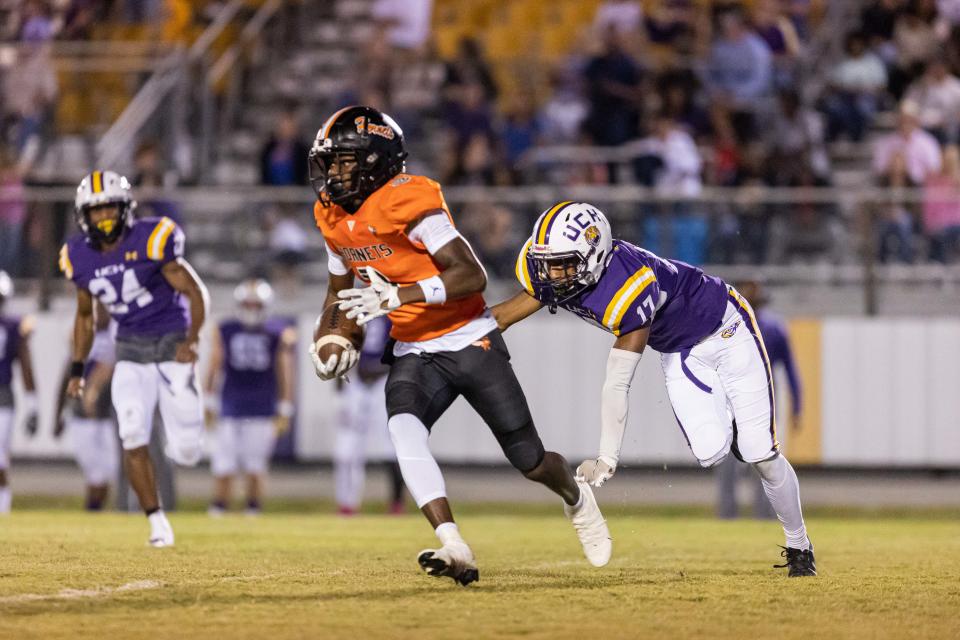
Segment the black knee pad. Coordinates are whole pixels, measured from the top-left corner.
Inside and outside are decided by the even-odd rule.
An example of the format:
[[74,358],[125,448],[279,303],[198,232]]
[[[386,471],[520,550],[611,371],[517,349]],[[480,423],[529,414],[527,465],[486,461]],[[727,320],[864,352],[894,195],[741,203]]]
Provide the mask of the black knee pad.
[[533,423],[529,422],[522,428],[506,433],[495,435],[506,457],[514,467],[523,473],[527,473],[537,467],[543,460],[545,453],[544,447]]

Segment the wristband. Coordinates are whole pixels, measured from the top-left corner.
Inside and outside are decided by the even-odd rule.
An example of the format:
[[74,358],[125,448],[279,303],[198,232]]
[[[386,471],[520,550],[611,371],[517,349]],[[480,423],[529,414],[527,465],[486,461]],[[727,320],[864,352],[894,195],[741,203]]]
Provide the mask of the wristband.
[[294,412],[294,406],[293,402],[286,400],[282,400],[277,402],[276,409],[276,413],[280,416],[285,418],[289,418],[293,416]]
[[444,304],[446,301],[446,293],[445,286],[442,280],[438,275],[418,281],[417,283],[424,292],[425,300],[426,304]]
[[70,371],[70,378],[78,377],[82,378],[84,374],[85,364],[83,361],[72,361]]

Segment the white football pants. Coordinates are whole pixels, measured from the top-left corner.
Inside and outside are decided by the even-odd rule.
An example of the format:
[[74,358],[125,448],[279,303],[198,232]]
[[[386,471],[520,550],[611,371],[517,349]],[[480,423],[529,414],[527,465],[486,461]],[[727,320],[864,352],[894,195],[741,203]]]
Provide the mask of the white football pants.
[[194,466],[201,457],[204,431],[202,398],[195,374],[195,364],[170,361],[160,363],[140,364],[121,360],[116,364],[111,387],[113,405],[116,411],[122,445],[126,451],[148,445],[153,425],[154,412],[158,404],[166,438],[166,455],[179,465]]
[[210,458],[211,470],[214,477],[233,476],[240,472],[250,475],[262,475],[266,474],[276,441],[273,419],[268,417],[232,418],[220,418],[212,437],[212,446]]
[[768,358],[750,304],[732,289],[721,328],[688,351],[662,354],[661,358],[668,394],[676,417],[692,451],[703,467],[710,467],[721,461],[734,445],[743,461],[753,463],[771,458],[780,449],[776,437],[772,378]]
[[5,470],[9,468],[10,458],[10,449],[14,418],[14,409],[11,407],[4,407],[0,409],[0,470]]
[[100,486],[108,484],[116,479],[119,465],[119,448],[115,424],[112,419],[91,419],[75,417],[69,421],[67,429],[76,460],[84,476],[86,484],[92,486]]

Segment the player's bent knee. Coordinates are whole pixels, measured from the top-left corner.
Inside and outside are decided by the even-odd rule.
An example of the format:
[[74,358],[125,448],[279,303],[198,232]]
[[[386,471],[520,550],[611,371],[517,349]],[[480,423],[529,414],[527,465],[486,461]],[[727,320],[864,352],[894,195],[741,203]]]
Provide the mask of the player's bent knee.
[[545,455],[544,447],[535,427],[532,422],[519,429],[503,434],[498,434],[497,439],[506,457],[513,466],[525,475],[540,465]]
[[140,406],[127,406],[118,408],[118,430],[122,445],[124,450],[132,450],[149,445],[150,430],[147,424],[145,412]]
[[702,468],[711,468],[722,463],[731,452],[731,440],[726,440],[718,450],[715,450],[712,454],[704,456],[701,452],[697,456],[700,464]]

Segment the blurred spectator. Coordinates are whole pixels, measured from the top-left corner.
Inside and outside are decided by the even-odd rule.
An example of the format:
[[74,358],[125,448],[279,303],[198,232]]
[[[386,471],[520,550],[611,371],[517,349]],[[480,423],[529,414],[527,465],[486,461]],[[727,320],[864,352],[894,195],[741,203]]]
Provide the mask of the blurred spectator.
[[944,61],[940,59],[933,59],[928,64],[923,76],[908,89],[904,100],[917,105],[919,125],[933,135],[943,144],[957,142],[957,128],[960,123],[960,79],[950,73]]
[[763,106],[763,100],[769,95],[773,70],[772,56],[766,44],[748,29],[741,11],[735,7],[721,12],[718,18],[721,36],[713,43],[707,63],[706,86],[715,104],[716,112],[722,118],[729,118],[738,140],[749,140],[755,136],[755,112]]
[[641,142],[645,157],[656,159],[648,180],[641,177],[640,181],[655,187],[660,193],[688,198],[697,196],[702,190],[701,170],[703,165],[699,150],[691,135],[671,117],[670,113],[662,112],[655,120],[652,135]]
[[23,238],[23,229],[27,212],[24,196],[24,186],[13,150],[5,146],[0,146],[0,270],[16,275],[21,273],[19,257]]
[[658,115],[654,123],[653,135],[640,142],[645,153],[635,164],[640,182],[654,187],[657,192],[663,196],[681,198],[674,202],[664,202],[650,208],[643,222],[643,233],[645,246],[655,252],[672,256],[680,260],[694,264],[704,264],[706,257],[706,246],[708,227],[706,220],[694,211],[691,199],[699,195],[702,189],[701,171],[702,161],[699,151],[691,135],[665,112]]
[[420,136],[423,129],[422,121],[426,118],[439,116],[441,91],[446,72],[444,64],[437,52],[432,39],[420,51],[411,53],[406,63],[393,68],[390,80],[390,105],[391,113],[403,129],[408,138]]
[[50,55],[50,43],[30,41],[21,47],[19,59],[8,71],[4,78],[4,98],[7,117],[11,118],[15,129],[14,138],[16,148],[22,167],[29,166],[34,158],[39,154],[39,148],[42,144],[46,127],[50,122],[53,114],[54,102],[58,92],[58,82]]
[[532,101],[526,93],[519,93],[514,96],[511,106],[505,112],[500,134],[500,138],[507,170],[510,172],[512,184],[520,183],[520,169],[519,162],[523,155],[536,144],[540,134],[540,127]]
[[375,0],[371,9],[373,19],[387,27],[387,41],[394,48],[413,52],[423,46],[429,39],[433,0]]
[[582,94],[578,79],[571,74],[556,69],[550,76],[551,95],[540,108],[539,116],[539,127],[543,144],[573,144],[580,141],[581,126],[587,114],[588,105]]
[[612,29],[622,34],[634,34],[638,32],[644,17],[642,3],[638,0],[606,0],[597,7],[593,24],[593,30],[600,37]]
[[43,0],[28,0],[24,5],[20,38],[23,42],[40,43],[47,42],[53,39],[54,33],[54,22],[50,4]]
[[90,38],[92,29],[99,19],[98,15],[102,5],[98,0],[70,0],[64,15],[64,25],[59,37],[66,40],[85,40]]
[[485,101],[484,88],[480,83],[473,82],[462,87],[457,99],[449,103],[445,119],[449,132],[448,151],[452,165],[448,171],[446,182],[478,184],[491,184],[493,180],[494,159],[493,145],[494,133],[491,106]]
[[645,43],[645,61],[651,59],[655,68],[664,69],[676,67],[680,61],[678,57],[692,53],[693,45],[695,14],[691,0],[666,0],[651,4],[649,13],[643,17],[643,29],[640,35]]
[[276,186],[307,185],[307,160],[310,146],[299,136],[299,122],[295,110],[287,109],[280,116],[273,133],[263,148],[260,156],[261,184]]
[[802,105],[798,93],[792,90],[786,90],[780,93],[778,101],[778,109],[767,132],[767,144],[771,154],[770,161],[767,165],[768,175],[768,183],[776,185],[787,185],[799,179],[801,172],[811,172],[818,184],[828,184],[830,179],[830,162],[825,143],[825,127],[822,116],[812,109]]
[[514,223],[515,215],[511,210],[503,206],[486,202],[475,202],[465,207],[462,215],[464,230],[480,260],[491,276],[504,279],[513,278],[518,246],[524,241],[516,231]]
[[927,179],[923,203],[923,230],[929,242],[929,258],[941,262],[952,262],[960,245],[960,147],[954,144],[944,149],[942,170]]
[[[778,211],[785,209],[785,213],[775,215],[770,222],[767,238],[769,263],[776,264],[800,263],[805,264],[816,261],[838,264],[849,258],[849,248],[847,234],[838,212],[834,206],[802,200],[785,208],[778,207]],[[808,173],[790,187],[809,187],[816,186],[814,176]]]
[[906,0],[876,0],[863,9],[861,16],[861,27],[864,35],[871,47],[875,47],[892,40],[897,19],[906,10]]
[[660,84],[660,93],[663,103],[662,110],[683,127],[698,141],[705,139],[712,131],[710,114],[697,103],[695,96],[696,79],[689,73],[676,73],[661,75]]
[[164,168],[164,163],[159,145],[154,141],[145,141],[137,149],[134,156],[134,164],[133,183],[138,189],[138,216],[166,216],[172,219],[180,226],[184,226],[184,220],[179,207],[175,201],[164,198],[157,190],[174,187],[177,183],[177,177],[175,172]]
[[960,25],[960,0],[937,0],[936,4],[939,16],[944,23],[950,27]]
[[840,134],[845,134],[853,141],[857,142],[861,141],[877,110],[879,100],[887,84],[887,75],[885,67],[879,58],[867,49],[865,35],[856,32],[848,34],[845,44],[846,55],[834,68],[830,77],[830,89],[825,97],[824,106],[828,119],[828,139],[835,140]]
[[811,4],[811,0],[786,0],[787,8],[786,7],[787,16],[797,34],[800,41],[804,43],[810,41],[810,32],[811,26],[810,22]]
[[484,100],[489,103],[493,103],[498,97],[498,88],[493,76],[490,64],[486,59],[477,40],[473,38],[465,37],[460,40],[456,57],[447,63],[444,89],[448,100],[457,100],[462,90],[472,85],[478,84],[482,87]]
[[905,163],[906,172],[912,185],[922,185],[927,178],[941,169],[941,149],[936,139],[918,126],[918,110],[915,104],[906,102],[900,107],[897,129],[879,139],[875,145],[872,164],[875,175],[881,178],[889,174],[895,157],[901,154]]
[[755,31],[767,45],[774,58],[777,86],[787,86],[792,83],[794,65],[801,52],[801,43],[793,24],[781,10],[781,0],[759,0],[754,4],[752,20]]
[[637,136],[641,95],[641,68],[624,50],[620,36],[614,28],[605,32],[602,52],[588,61],[583,71],[583,77],[587,92],[589,111],[583,127],[595,145],[613,146],[622,144]]
[[889,196],[882,202],[877,222],[877,230],[879,251],[878,256],[880,262],[885,263],[896,261],[910,263],[915,259],[915,244],[913,236],[914,216],[906,191],[911,186],[905,158],[901,152],[892,156],[888,170],[880,179],[879,185],[888,189]]
[[907,86],[920,75],[924,63],[939,54],[940,44],[932,21],[923,15],[919,8],[912,6],[909,10],[898,16],[895,24],[893,41],[896,48],[896,59],[889,73],[889,89],[895,99],[900,100]]

